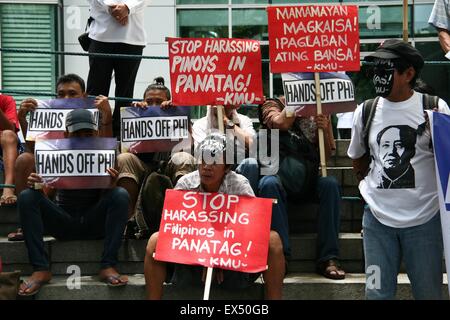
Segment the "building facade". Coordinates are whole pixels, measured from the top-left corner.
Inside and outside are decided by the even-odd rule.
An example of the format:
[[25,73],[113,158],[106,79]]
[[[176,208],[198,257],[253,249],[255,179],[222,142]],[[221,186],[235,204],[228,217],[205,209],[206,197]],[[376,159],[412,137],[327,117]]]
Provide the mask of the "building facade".
[[[166,37],[227,37],[256,39],[261,41],[263,60],[262,68],[264,92],[267,97],[280,94],[282,90],[280,74],[270,74],[268,59],[268,31],[266,7],[270,5],[282,5],[331,3],[354,4],[359,5],[359,21],[362,57],[374,50],[381,41],[390,38],[402,38],[403,0],[384,1],[368,0],[353,1],[345,0],[212,0],[147,0],[145,20],[148,37],[144,55],[151,56],[168,56]],[[89,14],[89,6],[86,0],[21,0],[12,1],[0,0],[0,48],[16,48],[52,51],[83,52],[76,38],[84,31]],[[88,58],[84,56],[57,55],[21,54],[10,52],[1,52],[0,85],[3,90],[24,90],[44,92],[54,92],[56,79],[60,74],[74,72],[87,79],[88,69]],[[409,0],[409,39],[422,53],[427,61],[440,61],[445,60],[439,44],[436,31],[427,24],[434,0]],[[163,76],[170,83],[168,60],[156,60],[146,59],[142,61],[136,82],[134,97],[140,98],[146,87],[156,76]],[[449,65],[427,65],[424,69],[422,78],[435,89],[439,95],[449,101]],[[363,66],[360,72],[351,74],[356,87],[358,101],[374,96],[372,90],[367,68]],[[19,101],[24,96],[15,94],[13,96]],[[114,92],[112,86],[110,96]]]

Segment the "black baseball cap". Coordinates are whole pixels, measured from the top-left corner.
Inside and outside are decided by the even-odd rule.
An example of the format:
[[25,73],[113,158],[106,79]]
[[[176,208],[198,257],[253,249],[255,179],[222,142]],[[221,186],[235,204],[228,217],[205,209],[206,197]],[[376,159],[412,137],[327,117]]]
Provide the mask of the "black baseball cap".
[[97,131],[98,129],[94,119],[93,113],[86,109],[74,109],[67,114],[66,121],[66,128],[68,132],[72,133],[79,130],[85,129],[89,129]]
[[385,41],[377,48],[375,52],[365,57],[364,60],[371,62],[376,58],[383,59],[395,59],[399,58],[404,59],[412,65],[416,71],[420,70],[424,66],[424,61],[422,56],[419,51],[407,42],[400,40],[394,39],[390,39]]

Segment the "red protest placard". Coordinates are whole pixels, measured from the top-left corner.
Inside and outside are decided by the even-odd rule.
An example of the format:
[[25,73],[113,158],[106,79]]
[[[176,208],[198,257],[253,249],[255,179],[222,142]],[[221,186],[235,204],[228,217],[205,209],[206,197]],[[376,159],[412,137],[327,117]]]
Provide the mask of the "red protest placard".
[[272,207],[272,200],[268,199],[217,193],[200,193],[192,191],[166,190],[164,206],[155,255],[156,260],[185,264],[205,266],[252,273],[266,271]]
[[305,5],[297,6],[268,7],[269,49],[271,73],[298,72],[324,72],[347,71],[358,71],[360,67],[358,8],[354,5],[347,6],[341,5]]
[[170,38],[168,41],[172,96],[173,105],[193,106],[200,105],[227,105],[258,104],[263,101],[261,61],[261,52],[259,42],[255,40],[233,39],[224,39]]

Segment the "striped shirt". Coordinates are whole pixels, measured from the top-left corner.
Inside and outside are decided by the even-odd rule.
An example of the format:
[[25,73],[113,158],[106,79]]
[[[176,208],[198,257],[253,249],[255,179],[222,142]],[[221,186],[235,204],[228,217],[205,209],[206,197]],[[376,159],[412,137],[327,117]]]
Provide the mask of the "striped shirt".
[[443,29],[450,30],[450,1],[448,0],[436,0],[431,14],[428,23],[432,25],[437,28]]

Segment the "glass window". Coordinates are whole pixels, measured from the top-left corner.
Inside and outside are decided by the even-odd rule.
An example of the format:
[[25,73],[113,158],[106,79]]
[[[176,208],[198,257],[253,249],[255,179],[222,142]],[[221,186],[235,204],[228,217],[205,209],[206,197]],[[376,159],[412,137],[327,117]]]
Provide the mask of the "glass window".
[[[448,102],[450,101],[450,93],[448,89],[450,85],[450,64],[442,65],[443,64],[435,65],[425,64],[420,76],[424,81],[434,89],[436,95]],[[449,61],[444,57],[444,53],[442,50],[438,41],[434,42],[416,42],[415,44],[416,48],[420,51],[426,61]]]
[[228,0],[177,0],[176,3],[179,4],[228,4]]
[[428,25],[428,20],[430,16],[433,6],[433,4],[419,5],[416,4],[414,7],[414,36],[418,37],[427,36],[436,36],[437,33],[435,28],[429,24]]
[[[402,6],[386,6],[382,7],[378,6],[359,7],[359,18],[360,38],[385,38],[396,37],[401,38],[403,31],[403,11]],[[411,35],[411,21],[409,21],[408,29]],[[410,10],[409,17],[411,17],[411,7]]]
[[268,40],[267,13],[266,9],[234,9],[232,12],[232,33],[234,38],[252,39],[261,40]]
[[[48,51],[56,51],[56,6],[52,5],[10,4],[0,4],[0,34],[1,40],[0,47],[5,48],[34,49]],[[57,68],[58,56],[38,54],[3,52],[1,56],[2,88],[6,90],[36,91],[53,93],[55,90],[55,80],[57,73]],[[25,97],[13,94],[17,104]]]
[[228,37],[228,10],[224,9],[196,9],[194,10],[178,10],[177,16],[178,36],[192,38],[224,38]]

